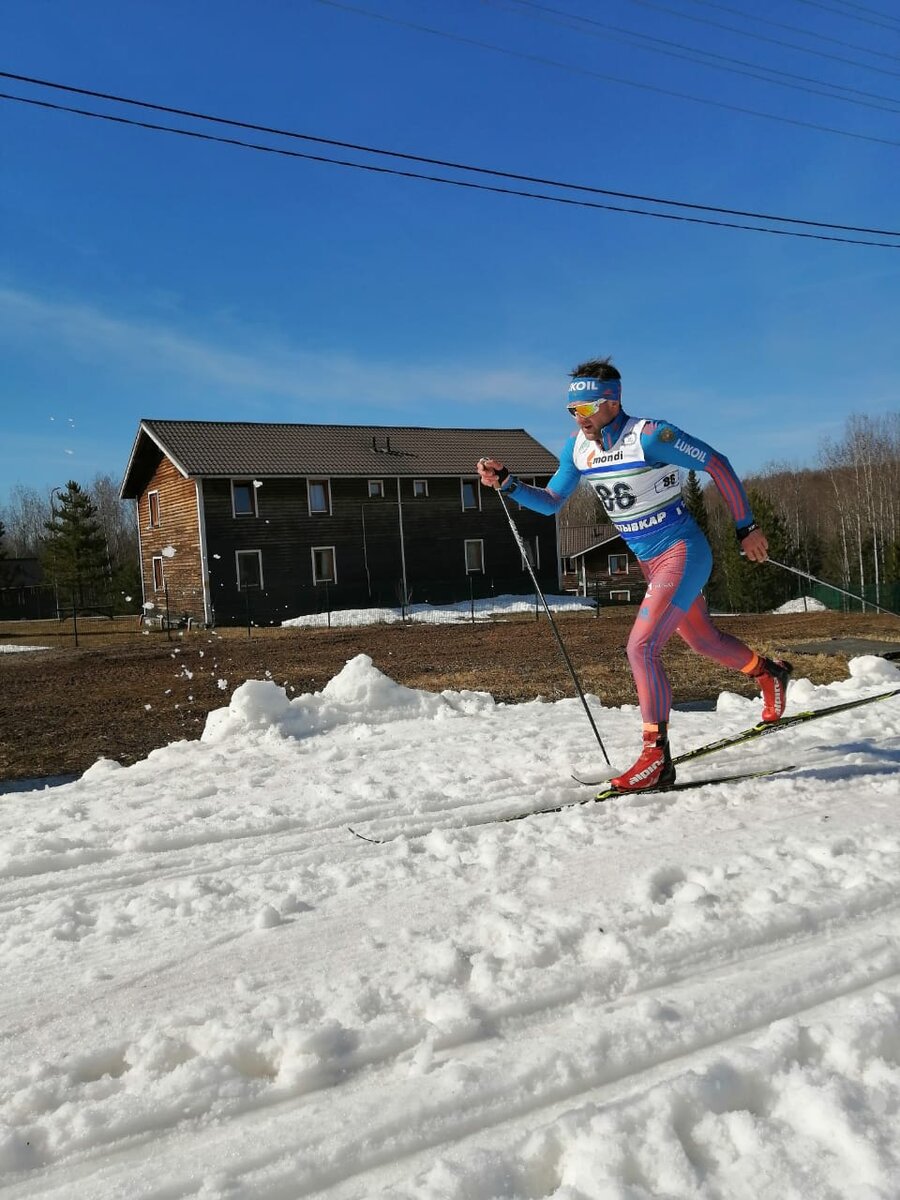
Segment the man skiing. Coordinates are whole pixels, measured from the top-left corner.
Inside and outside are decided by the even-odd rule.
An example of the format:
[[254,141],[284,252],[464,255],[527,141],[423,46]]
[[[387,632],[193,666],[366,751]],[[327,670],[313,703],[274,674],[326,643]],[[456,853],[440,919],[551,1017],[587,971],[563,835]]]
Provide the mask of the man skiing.
[[476,466],[482,483],[513,497],[520,505],[550,515],[559,510],[584,476],[594,488],[611,521],[635,555],[649,586],[628,640],[627,653],[637,688],[643,723],[643,747],[633,766],[612,780],[613,786],[628,791],[665,787],[676,781],[667,735],[672,691],[661,661],[662,649],[676,631],[693,650],[755,679],[763,693],[763,722],[776,722],[784,712],[790,663],[763,658],[742,642],[713,626],[701,590],[708,580],[712,564],[711,547],[682,499],[682,471],[701,468],[711,476],[732,515],[743,553],[751,561],[764,562],[768,555],[768,541],[753,519],[746,493],[725,456],[664,420],[629,417],[621,407],[621,374],[607,357],[581,363],[571,373],[567,408],[579,427],[563,448],[558,470],[544,489],[521,482],[498,460],[483,457]]

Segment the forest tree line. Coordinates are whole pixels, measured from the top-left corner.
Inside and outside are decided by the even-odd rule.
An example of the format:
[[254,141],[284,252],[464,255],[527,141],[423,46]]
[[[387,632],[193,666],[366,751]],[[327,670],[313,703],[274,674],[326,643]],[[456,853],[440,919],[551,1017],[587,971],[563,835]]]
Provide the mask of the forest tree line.
[[[822,442],[814,467],[804,467],[777,460],[743,480],[756,520],[768,537],[770,557],[895,611],[900,610],[900,411],[879,415],[851,414],[840,437]],[[117,480],[100,473],[85,488],[73,481],[48,493],[20,485],[11,489],[7,503],[0,507],[0,575],[4,558],[39,558],[47,584],[97,596],[103,594],[121,609],[133,611],[141,596],[136,512],[133,503],[120,500]],[[686,502],[712,543],[715,566],[706,593],[713,608],[732,611],[765,611],[797,596],[813,595],[838,608],[847,601],[779,567],[749,564],[741,558],[732,520],[714,485],[690,471],[685,492]],[[583,484],[563,510],[562,519],[570,524],[595,524],[606,520],[593,490]]]

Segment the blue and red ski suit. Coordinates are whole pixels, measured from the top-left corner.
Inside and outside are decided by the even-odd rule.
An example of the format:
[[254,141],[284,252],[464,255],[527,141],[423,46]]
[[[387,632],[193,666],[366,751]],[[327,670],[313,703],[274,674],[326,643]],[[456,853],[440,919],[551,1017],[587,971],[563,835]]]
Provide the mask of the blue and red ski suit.
[[708,542],[682,499],[682,478],[687,469],[703,470],[712,477],[739,530],[754,524],[746,493],[727,459],[705,443],[663,420],[634,419],[621,412],[601,432],[601,442],[594,442],[579,432],[566,441],[558,469],[545,488],[528,485],[509,475],[501,490],[525,507],[549,515],[556,514],[584,477],[593,486],[611,521],[635,555],[649,585],[627,644],[627,653],[637,687],[643,722],[648,726],[667,721],[671,704],[671,688],[661,662],[661,652],[675,632],[695,651],[733,669],[750,674],[760,661],[758,655],[742,642],[714,627],[701,592],[711,572],[712,556]]

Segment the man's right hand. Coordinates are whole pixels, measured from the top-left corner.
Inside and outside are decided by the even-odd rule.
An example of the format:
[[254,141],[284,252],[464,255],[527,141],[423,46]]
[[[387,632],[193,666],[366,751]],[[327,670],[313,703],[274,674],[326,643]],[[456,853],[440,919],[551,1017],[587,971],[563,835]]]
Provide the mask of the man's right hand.
[[492,458],[484,457],[477,462],[477,469],[482,485],[498,489],[508,476],[508,471],[502,462]]

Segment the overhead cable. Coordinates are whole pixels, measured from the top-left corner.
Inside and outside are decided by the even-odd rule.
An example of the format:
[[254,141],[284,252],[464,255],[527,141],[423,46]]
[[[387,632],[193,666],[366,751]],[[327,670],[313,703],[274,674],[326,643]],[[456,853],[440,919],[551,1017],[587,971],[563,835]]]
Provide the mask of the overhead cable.
[[[565,26],[604,40],[624,40],[626,44],[652,52],[696,63],[706,67],[758,80],[775,85],[864,107],[900,114],[900,98],[887,96],[754,63],[630,30],[529,0],[504,0],[504,9],[509,2],[517,4],[522,14],[545,20],[561,17],[570,23]],[[836,92],[847,92],[853,95],[840,95]]]
[[286,157],[335,165],[378,174],[426,181],[471,190],[516,196],[574,207],[623,213],[691,224],[743,230],[789,237],[900,250],[900,242],[877,242],[825,234],[736,223],[664,212],[658,212],[567,197],[550,195],[465,180],[442,177],[371,164],[355,162],[283,148],[263,145],[195,130],[185,129],[62,105],[38,99],[22,97],[0,92],[0,99],[113,123],[171,134],[203,141],[223,144]]
[[[857,4],[849,4],[848,7],[860,13],[868,13],[870,16],[860,15],[814,0],[795,0],[799,3],[838,15],[842,17],[897,32],[900,27],[900,21],[893,15]],[[872,19],[876,17],[881,19]]]
[[792,126],[885,145],[900,146],[900,140],[866,134],[762,111],[743,106],[705,98],[612,74],[607,71],[594,71],[571,62],[563,62],[538,55],[514,50],[491,43],[397,18],[337,0],[315,0],[316,3],[372,19],[468,45],[521,60],[540,64],[564,71],[568,76],[581,75],[601,80],[606,84],[622,85],[746,115],[750,115]]
[[[719,3],[715,0],[690,0],[695,4],[725,12],[762,24],[781,29],[817,40],[855,50],[877,57],[900,62],[900,56],[847,41],[843,39],[829,36],[805,27],[790,25],[764,17],[746,10]],[[865,67],[867,64],[854,64]]]
[[[0,77],[54,90],[244,130],[314,143],[372,155],[519,182],[676,208],[829,230],[900,238],[900,231],[822,221],[692,202],[603,188],[431,157],[417,155],[229,118],[114,94],[0,70]],[[44,106],[87,116],[105,115],[43,102]],[[7,99],[28,102],[24,97],[2,96]]]
[[630,0],[630,2],[641,7],[668,14],[685,20],[719,29],[780,47],[799,51],[806,54],[896,78],[900,77],[900,72],[853,59],[804,46],[738,28],[725,23],[693,15],[652,0]]

